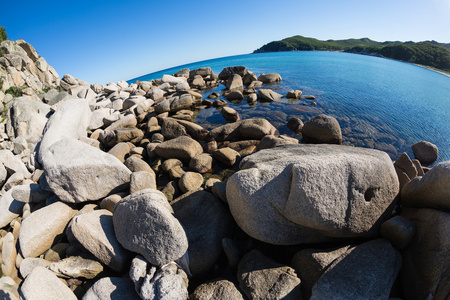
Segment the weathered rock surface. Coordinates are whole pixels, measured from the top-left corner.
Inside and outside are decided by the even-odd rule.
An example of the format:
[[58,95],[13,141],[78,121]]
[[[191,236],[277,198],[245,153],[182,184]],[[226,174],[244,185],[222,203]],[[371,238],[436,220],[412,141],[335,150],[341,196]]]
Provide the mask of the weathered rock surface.
[[20,273],[23,278],[27,277],[32,271],[35,268],[40,266],[42,267],[46,267],[51,264],[51,262],[41,258],[26,258],[21,262],[20,267]]
[[308,299],[311,297],[312,289],[315,284],[331,263],[338,258],[347,252],[350,246],[345,246],[340,248],[322,249],[316,249],[310,248],[304,249],[296,253],[292,259],[291,265],[296,271],[301,280],[301,287],[303,298]]
[[404,299],[448,299],[450,295],[450,213],[431,209],[417,209],[409,208],[402,211],[402,216],[413,222],[417,230],[412,241],[403,251],[403,264],[400,277],[403,287]]
[[260,89],[259,88],[258,93],[261,99],[261,101],[268,101],[270,102],[279,100],[284,96],[270,89]]
[[103,263],[112,269],[119,272],[124,270],[131,259],[130,257],[130,253],[123,248],[119,243],[114,230],[113,219],[112,213],[106,210],[101,209],[75,216],[70,227],[73,235],[81,245],[96,257]]
[[131,171],[122,164],[117,158],[98,149],[76,140],[72,139],[64,139],[53,144],[45,153],[42,161],[46,179],[49,187],[63,202],[75,203],[101,199],[109,194],[118,192],[128,189]]
[[273,135],[277,133],[276,129],[271,123],[264,119],[255,118],[257,119],[250,119],[239,121],[233,123],[227,124],[217,127],[210,131],[207,137],[208,140],[224,141],[237,140],[241,139],[244,140],[262,139],[266,135]]
[[154,266],[149,265],[144,261],[137,261],[140,266],[135,266],[136,259],[135,259],[130,270],[130,276],[135,285],[135,289],[143,299],[188,299],[187,282],[187,274],[182,270],[173,262],[165,265],[158,269]]
[[426,141],[421,141],[411,146],[413,147],[412,148],[415,158],[419,160],[421,164],[426,166],[431,164],[437,160],[439,154],[439,150],[436,145]]
[[78,139],[87,136],[86,130],[89,125],[91,114],[88,101],[84,99],[72,99],[64,102],[50,118],[45,126],[42,139],[39,147],[38,158],[39,162],[43,163],[43,157],[50,146],[61,139],[68,138]]
[[312,143],[319,144],[323,143],[330,144],[342,144],[342,135],[340,126],[337,120],[333,117],[322,114],[312,118],[303,125],[302,131],[303,141],[307,143]]
[[388,241],[383,239],[379,239],[364,243],[348,250],[348,251],[333,262],[313,287],[311,299],[380,299],[388,299],[390,294],[391,289],[399,271],[402,259],[400,253],[392,247]]
[[213,160],[211,156],[212,155],[205,154],[203,153],[196,156],[191,159],[189,164],[189,168],[194,171],[202,174],[207,172],[212,169],[212,164]]
[[230,66],[232,67],[227,67],[225,68],[219,73],[218,78],[221,80],[228,80],[231,75],[236,74],[242,77],[243,77],[248,73],[248,69],[244,66]]
[[15,200],[12,195],[13,189],[6,191],[1,197],[0,200],[0,228],[7,226],[10,222],[16,218],[22,213],[23,207],[25,203]]
[[190,300],[207,300],[211,299],[220,300],[227,300],[231,299],[236,300],[245,300],[242,294],[234,284],[227,280],[223,279],[221,280],[215,280],[210,282],[204,283],[197,287],[194,292],[190,296]]
[[163,158],[177,158],[183,160],[189,160],[197,155],[202,154],[203,150],[201,146],[198,142],[191,138],[186,136],[183,136],[161,143],[156,146],[155,150],[158,155]]
[[77,298],[73,292],[51,271],[43,267],[36,267],[26,278],[21,287],[20,292],[21,298],[26,299],[59,300],[59,299],[76,300]]
[[58,201],[34,212],[25,219],[22,223],[19,234],[19,239],[21,252],[24,258],[29,257],[36,257],[43,253],[50,248],[54,241],[63,234],[68,223],[75,213],[73,209],[63,202]]
[[65,278],[82,278],[91,279],[96,277],[99,273],[103,271],[103,267],[101,263],[93,260],[83,258],[79,256],[72,256],[56,262],[51,263],[47,268],[55,273],[58,277]]
[[397,215],[383,223],[380,229],[380,234],[391,242],[393,246],[400,250],[403,249],[410,243],[414,236],[416,231],[415,224],[405,218],[401,216]]
[[382,222],[388,218],[393,207],[393,202],[398,192],[398,181],[391,161],[387,154],[376,150],[332,145],[284,145],[271,149],[263,150],[243,159],[240,165],[241,170],[231,176],[227,183],[227,199],[232,213],[237,223],[247,234],[261,241],[283,245],[329,241],[338,238],[361,237],[372,237],[377,235]]
[[258,81],[260,81],[264,83],[272,83],[279,82],[282,80],[281,76],[277,73],[272,73],[266,74],[262,73],[258,78]]
[[200,173],[194,172],[187,172],[183,174],[179,180],[178,184],[180,188],[180,190],[184,193],[191,191],[193,191],[199,189],[203,183],[203,177]]
[[4,276],[0,278],[0,296],[1,296],[6,300],[19,300],[19,296],[17,283],[15,282],[13,278],[6,276]]
[[243,85],[242,78],[240,75],[236,74],[233,74],[227,79],[226,88],[228,90],[243,89]]
[[[136,193],[124,198],[115,205],[113,218],[116,237],[123,247],[129,250],[140,254],[153,265],[160,266],[180,258],[186,251],[188,247],[188,242],[183,228],[179,222],[172,214],[172,210],[164,194],[156,190],[148,189]],[[128,220],[134,220],[131,224]]]
[[428,208],[434,208],[444,210],[450,210],[450,184],[449,186],[450,178],[450,161],[446,161],[440,163],[435,166],[423,176],[419,176],[407,183],[401,191],[402,204],[409,207]]
[[135,291],[133,282],[129,278],[113,277],[104,277],[96,282],[85,294],[82,299],[85,300],[120,300],[124,299],[135,300],[142,300],[139,296]]
[[253,250],[245,255],[239,263],[237,275],[241,289],[249,299],[301,299],[300,281],[295,272],[291,267],[280,264],[273,261],[257,250]]
[[10,137],[17,137],[22,136],[30,143],[37,143],[41,138],[45,125],[47,122],[50,115],[50,106],[46,104],[35,101],[28,97],[19,97],[13,101],[7,113],[6,131]]
[[222,201],[209,192],[201,191],[197,191],[176,199],[172,204],[175,216],[181,223],[186,232],[189,243],[188,253],[189,255],[189,267],[191,272],[194,276],[209,271],[219,258],[222,252],[222,246],[221,241],[229,232],[229,228],[232,221],[230,215]]

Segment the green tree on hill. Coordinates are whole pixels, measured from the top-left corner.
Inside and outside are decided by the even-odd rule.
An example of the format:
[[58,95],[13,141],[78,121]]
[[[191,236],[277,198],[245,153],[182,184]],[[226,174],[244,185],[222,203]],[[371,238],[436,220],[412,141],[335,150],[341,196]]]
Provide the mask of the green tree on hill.
[[5,40],[7,39],[7,34],[5,30],[5,28],[0,26],[0,43]]

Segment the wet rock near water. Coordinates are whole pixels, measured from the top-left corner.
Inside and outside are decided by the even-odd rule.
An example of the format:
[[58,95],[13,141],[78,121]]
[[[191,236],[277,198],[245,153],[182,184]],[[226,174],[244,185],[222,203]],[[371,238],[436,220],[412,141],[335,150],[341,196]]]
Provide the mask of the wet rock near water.
[[[215,75],[211,68],[184,69],[156,80],[127,83],[89,84],[68,74],[60,79],[30,45],[22,41],[15,44],[5,41],[0,46],[7,54],[0,59],[0,73],[4,79],[3,65],[29,76],[29,81],[5,79],[7,85],[28,87],[18,99],[0,94],[0,100],[6,104],[7,118],[0,130],[0,196],[0,259],[3,276],[0,280],[0,289],[11,299],[51,298],[56,295],[62,299],[288,299],[361,298],[446,299],[450,293],[448,285],[449,267],[447,220],[449,192],[447,161],[427,169],[438,157],[438,149],[427,141],[412,145],[415,160],[402,153],[394,164],[386,154],[379,151],[330,144],[353,143],[355,139],[367,139],[368,124],[361,121],[323,115],[324,109],[302,99],[316,99],[295,89],[284,95],[279,94],[280,74],[255,74],[243,66],[232,66]],[[222,125],[199,125],[196,119],[202,111],[218,116]],[[386,135],[377,146],[394,154],[396,138]],[[274,116],[269,120],[251,117],[259,98],[262,113]],[[288,104],[292,115],[276,110]],[[44,93],[39,93],[43,86],[50,88]]]

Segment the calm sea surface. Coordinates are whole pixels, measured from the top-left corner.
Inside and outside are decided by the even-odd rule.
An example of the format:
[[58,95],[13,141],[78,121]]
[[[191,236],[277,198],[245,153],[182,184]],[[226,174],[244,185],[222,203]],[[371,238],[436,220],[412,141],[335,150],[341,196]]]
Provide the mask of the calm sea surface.
[[[294,137],[299,137],[285,126],[290,117],[300,117],[305,122],[313,116],[322,113],[333,116],[339,121],[343,134],[343,144],[379,149],[385,151],[395,160],[405,150],[413,158],[411,145],[421,140],[425,140],[436,144],[440,151],[438,162],[450,159],[450,77],[414,65],[386,59],[347,53],[310,51],[307,52],[285,52],[242,55],[209,60],[181,66],[149,74],[129,81],[146,80],[161,78],[163,74],[172,74],[183,68],[195,69],[201,67],[210,67],[217,75],[224,67],[242,65],[258,75],[262,73],[279,73],[282,77],[282,83],[267,86],[284,95],[291,89],[301,89],[304,95],[314,95],[316,106],[312,105],[312,100],[302,100],[290,101],[284,98],[280,101],[269,103],[261,103],[251,106],[244,101],[239,103],[231,103],[227,105],[238,111],[243,119],[254,117],[263,117],[270,121],[281,133]],[[227,123],[216,108],[209,108],[198,112],[195,122],[209,129]],[[214,91],[220,91],[225,87],[222,85],[213,90],[208,90],[203,93],[205,97]]]

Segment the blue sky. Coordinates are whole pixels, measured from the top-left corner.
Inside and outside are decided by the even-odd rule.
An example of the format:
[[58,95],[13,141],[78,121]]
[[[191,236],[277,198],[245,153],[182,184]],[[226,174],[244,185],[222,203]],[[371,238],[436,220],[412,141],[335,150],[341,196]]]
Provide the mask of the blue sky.
[[450,0],[380,0],[376,1],[348,0],[282,1],[253,0],[203,1],[198,0],[184,1],[173,0],[169,1],[13,1],[7,0],[2,3],[0,25],[5,27],[9,38],[13,40],[21,38],[33,45],[39,53],[54,67],[61,77],[67,73],[86,81],[105,84],[110,81],[128,80],[152,72],[179,65],[207,59],[248,53],[273,40],[279,40],[296,34],[321,39],[338,39],[367,37],[379,41],[393,40],[408,41],[434,40],[450,43]]

